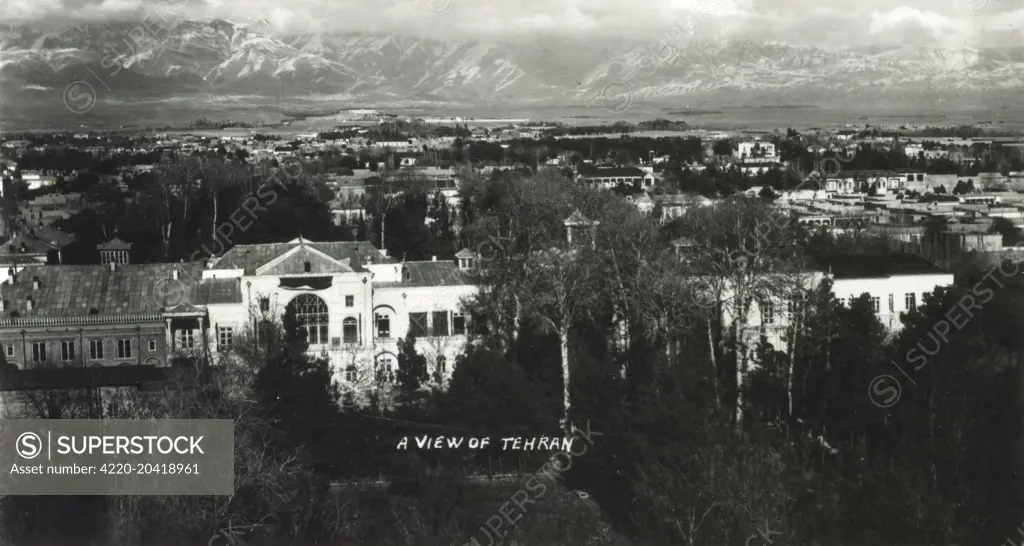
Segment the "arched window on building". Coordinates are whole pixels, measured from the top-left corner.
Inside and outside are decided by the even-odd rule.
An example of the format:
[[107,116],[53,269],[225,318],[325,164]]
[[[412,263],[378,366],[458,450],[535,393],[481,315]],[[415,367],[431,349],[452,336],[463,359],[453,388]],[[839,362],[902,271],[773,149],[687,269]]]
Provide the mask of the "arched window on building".
[[328,332],[329,318],[327,304],[319,297],[312,294],[300,294],[288,303],[287,309],[293,312],[299,327],[307,333],[307,343],[311,345],[325,344],[329,342]]
[[381,385],[395,382],[395,369],[397,360],[394,355],[387,353],[381,353],[376,359],[376,384]]
[[447,361],[445,356],[438,356],[436,362],[435,381],[441,382],[445,378],[447,370]]

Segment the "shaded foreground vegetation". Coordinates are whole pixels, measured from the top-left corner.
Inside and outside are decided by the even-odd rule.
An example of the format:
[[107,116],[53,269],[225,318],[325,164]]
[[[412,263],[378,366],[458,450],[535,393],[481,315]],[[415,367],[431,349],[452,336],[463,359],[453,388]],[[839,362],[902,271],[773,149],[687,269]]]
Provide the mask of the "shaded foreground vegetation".
[[[840,304],[826,285],[806,291],[785,279],[798,278],[814,255],[852,248],[851,240],[813,237],[782,221],[760,199],[731,199],[711,208],[695,210],[663,229],[615,196],[584,191],[562,178],[545,176],[469,181],[462,189],[468,246],[494,236],[505,243],[494,259],[490,284],[467,307],[486,322],[443,390],[425,372],[435,368],[403,343],[396,387],[376,385],[369,409],[339,409],[340,394],[325,363],[307,358],[305,342],[290,315],[246,360],[223,366],[210,382],[186,375],[159,395],[125,394],[125,417],[235,418],[236,491],[232,497],[0,498],[0,528],[8,540],[48,537],[114,546],[148,544],[162,538],[202,543],[228,527],[260,525],[279,542],[331,544],[490,545],[482,529],[521,488],[538,502],[506,510],[504,544],[740,545],[768,543],[756,537],[767,528],[773,545],[885,543],[906,545],[999,544],[1020,524],[1021,332],[1024,323],[1024,278],[1013,264],[998,272],[964,271],[955,286],[937,290],[903,319],[903,332],[888,336],[866,297]],[[560,435],[562,420],[600,433],[540,497],[528,480],[551,460],[551,453],[486,450],[398,451],[402,436],[523,437]],[[983,304],[916,368],[898,403],[882,408],[872,400],[869,385],[922,341],[932,346],[935,326],[969,294]],[[723,316],[744,302],[729,295],[738,291],[752,301],[775,296],[795,303],[785,352]],[[576,209],[599,222],[592,244],[567,248],[562,221]],[[499,469],[525,471],[525,486],[471,486],[465,477]],[[331,480],[383,478],[391,489],[330,492]],[[696,244],[689,260],[679,260],[667,243],[685,234]],[[74,396],[50,392],[51,402],[70,415]]]

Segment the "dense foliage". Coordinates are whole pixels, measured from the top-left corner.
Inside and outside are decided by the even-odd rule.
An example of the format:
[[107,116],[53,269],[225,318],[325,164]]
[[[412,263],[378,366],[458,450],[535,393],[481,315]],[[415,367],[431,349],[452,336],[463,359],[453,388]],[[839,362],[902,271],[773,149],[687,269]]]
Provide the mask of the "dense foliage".
[[[330,372],[304,354],[305,343],[286,314],[281,339],[266,351],[254,380],[240,381],[223,369],[211,383],[187,383],[165,396],[189,402],[137,401],[140,414],[166,416],[226,415],[238,420],[236,496],[224,498],[2,499],[3,531],[11,538],[40,536],[55,514],[88,513],[89,531],[103,544],[133,544],[167,534],[204,540],[230,522],[271,522],[276,535],[333,544],[488,544],[481,528],[517,488],[471,483],[467,475],[519,472],[524,480],[545,469],[550,452],[485,450],[396,450],[405,436],[522,437],[593,431],[592,442],[549,482],[551,492],[527,506],[504,540],[522,544],[741,544],[766,531],[775,545],[847,540],[920,545],[998,543],[1008,537],[1020,512],[1020,330],[1024,325],[1024,282],[1015,265],[961,276],[958,286],[940,289],[903,318],[903,332],[889,336],[864,296],[848,306],[834,300],[827,285],[810,289],[778,279],[798,277],[814,257],[828,254],[846,242],[805,236],[758,199],[730,199],[715,207],[694,210],[662,229],[612,193],[586,192],[557,174],[468,179],[461,189],[464,240],[472,249],[485,241],[501,243],[489,259],[489,284],[468,306],[485,327],[455,364],[448,390],[436,389],[422,356],[405,342],[399,358],[396,406],[340,407]],[[799,292],[785,352],[726,317],[747,298],[791,297]],[[934,331],[969,296],[979,303],[969,319],[940,339]],[[576,211],[597,222],[591,237],[580,231],[570,246],[562,221]],[[344,487],[332,496],[328,481],[355,478],[386,480],[386,491]],[[684,235],[693,240],[694,253],[681,260],[667,242]],[[875,377],[897,376],[901,390],[878,390]],[[908,351],[923,345],[928,356],[908,364]],[[872,244],[852,241],[863,252]],[[573,490],[589,493],[585,503]]]

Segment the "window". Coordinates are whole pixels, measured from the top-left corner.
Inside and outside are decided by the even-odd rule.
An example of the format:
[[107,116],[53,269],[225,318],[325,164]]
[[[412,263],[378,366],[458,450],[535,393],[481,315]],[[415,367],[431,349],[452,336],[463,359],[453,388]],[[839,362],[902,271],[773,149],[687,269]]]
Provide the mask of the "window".
[[383,354],[377,357],[376,374],[376,380],[378,384],[382,384],[394,382],[395,378],[394,371],[394,367],[395,359],[393,355],[387,354]]
[[99,360],[104,358],[103,345],[103,340],[89,340],[89,348],[90,354],[89,358],[92,360]]
[[266,319],[258,321],[256,331],[257,341],[268,342],[273,339],[276,330],[273,323],[269,320]]
[[351,383],[355,383],[357,380],[357,368],[353,365],[349,365],[345,371],[345,381]]
[[875,313],[879,313],[880,311],[880,298],[878,297],[873,297],[871,298],[872,308]]
[[316,295],[310,294],[302,294],[289,301],[288,308],[294,312],[300,329],[304,330],[307,335],[307,343],[311,345],[325,344],[329,343],[328,331],[329,317],[326,303]]
[[195,334],[194,330],[188,329],[176,331],[177,337],[177,347],[181,349],[186,349],[190,350],[195,348]]
[[46,353],[46,346],[45,342],[34,342],[31,344],[32,352],[32,361],[38,363],[44,362],[47,358]]
[[13,357],[15,353],[13,345],[7,345],[6,348],[6,356],[11,357]]
[[350,317],[343,320],[343,341],[347,344],[353,344],[358,343],[359,338],[358,333],[358,324],[355,318]]
[[799,314],[803,310],[805,303],[803,295],[799,295],[795,298],[787,301],[787,306],[786,315],[787,321],[793,321],[795,316]]
[[228,351],[233,345],[233,327],[218,327],[218,351]]
[[905,310],[911,311],[916,309],[916,294],[912,293],[906,293],[905,296]]
[[157,348],[156,340],[149,340],[148,343],[148,349],[150,352],[154,352],[158,349]]
[[453,335],[461,336],[466,334],[466,320],[465,315],[461,312],[454,312],[452,316]]
[[260,297],[259,300],[259,307],[261,312],[269,312],[270,308],[270,301],[268,297]]
[[345,307],[354,307],[354,296],[350,295],[346,295],[345,298]]
[[65,362],[69,362],[74,360],[75,356],[75,346],[73,341],[61,341],[61,360]]
[[428,313],[409,313],[409,334],[413,337],[426,337],[428,334]]
[[440,337],[449,336],[448,317],[448,311],[436,311],[432,313],[431,335]]
[[446,356],[439,356],[437,359],[437,372],[443,376],[446,372]]
[[774,303],[767,301],[763,301],[759,304],[761,315],[761,324],[766,325],[773,325],[775,321],[775,316]]
[[377,338],[390,338],[391,331],[390,328],[390,317],[385,314],[378,314],[375,316],[376,322]]
[[130,339],[118,339],[117,342],[117,358],[121,359],[128,358],[132,358],[132,348]]

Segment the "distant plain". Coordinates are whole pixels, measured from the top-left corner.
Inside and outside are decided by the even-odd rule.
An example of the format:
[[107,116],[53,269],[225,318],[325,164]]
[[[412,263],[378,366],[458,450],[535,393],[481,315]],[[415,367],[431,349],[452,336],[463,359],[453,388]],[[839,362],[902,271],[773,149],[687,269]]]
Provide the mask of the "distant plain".
[[[691,102],[684,98],[653,104],[638,102],[606,108],[600,105],[507,104],[500,106],[475,106],[459,104],[404,101],[370,103],[347,100],[290,98],[278,103],[277,98],[258,96],[205,97],[204,101],[188,97],[169,99],[110,99],[102,97],[85,113],[77,114],[64,107],[59,91],[37,94],[36,100],[13,107],[5,105],[0,96],[0,134],[23,131],[39,131],[183,128],[201,118],[214,122],[230,121],[250,124],[242,133],[253,131],[290,133],[332,129],[336,126],[357,124],[355,118],[336,114],[348,109],[371,109],[403,117],[460,117],[474,125],[472,119],[528,119],[532,122],[562,123],[570,126],[596,125],[664,119],[686,122],[690,127],[714,130],[767,130],[790,127],[797,129],[851,125],[923,124],[953,125],[992,122],[998,130],[1024,130],[1024,109],[1004,105],[957,107],[860,107],[854,103],[824,107],[780,104],[755,106],[719,105],[709,101]],[[491,121],[477,125],[501,124]]]

